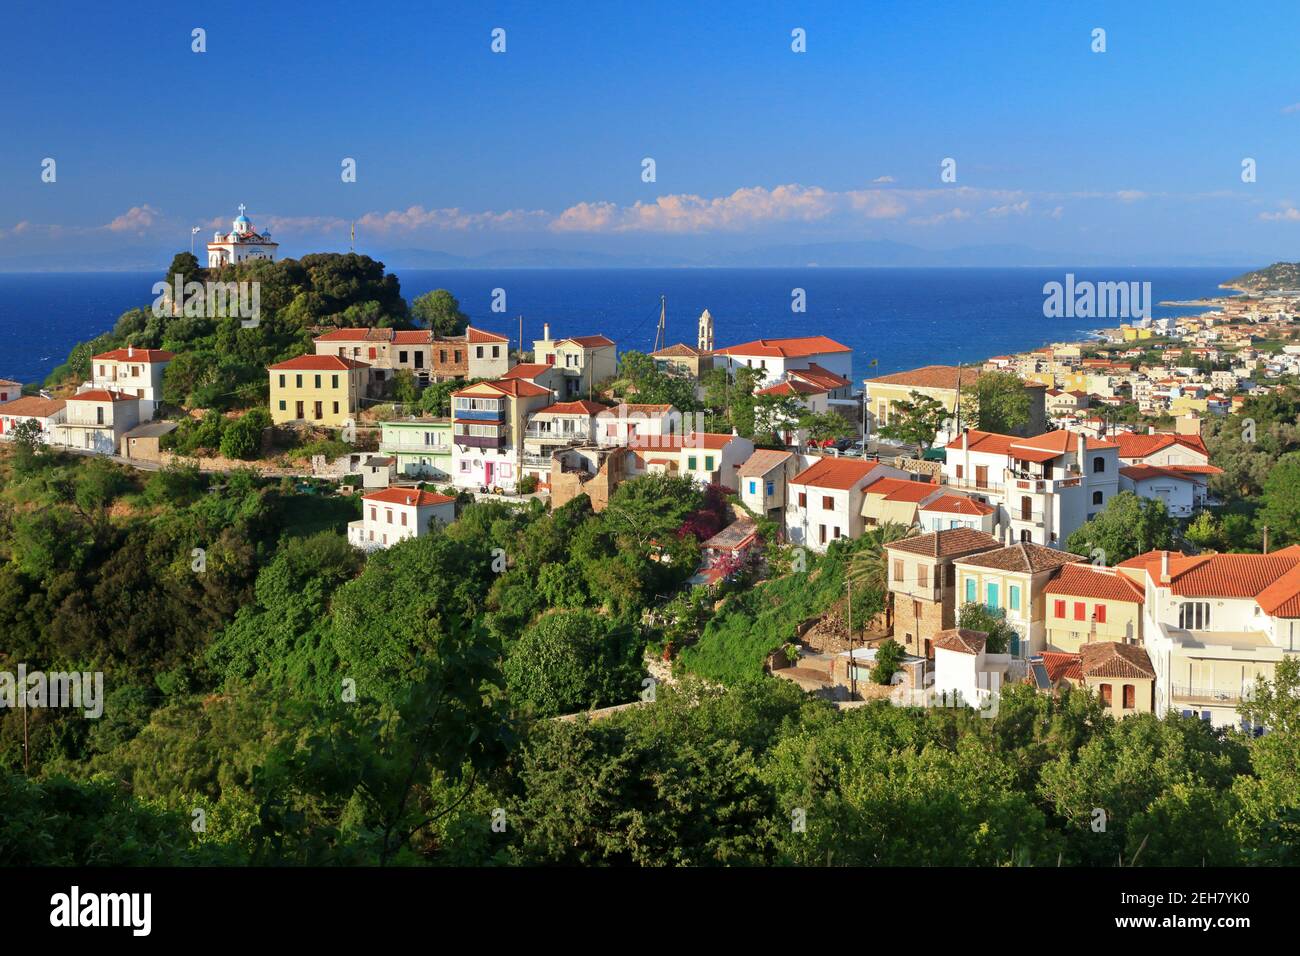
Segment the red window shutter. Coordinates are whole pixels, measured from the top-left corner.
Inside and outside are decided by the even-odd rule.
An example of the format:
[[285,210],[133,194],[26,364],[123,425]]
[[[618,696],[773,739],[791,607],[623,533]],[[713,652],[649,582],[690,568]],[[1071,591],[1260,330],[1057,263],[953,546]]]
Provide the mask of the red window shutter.
[[1101,604],[1095,605],[1095,618],[1098,623],[1106,623],[1106,606]]
[[374,359],[377,357],[377,347],[370,347],[368,350],[369,358]]
[[1082,621],[1086,619],[1086,604],[1083,602],[1075,602],[1074,607],[1074,616],[1075,620]]
[[1063,600],[1056,600],[1054,603],[1054,612],[1056,617],[1062,619],[1066,618],[1066,602]]

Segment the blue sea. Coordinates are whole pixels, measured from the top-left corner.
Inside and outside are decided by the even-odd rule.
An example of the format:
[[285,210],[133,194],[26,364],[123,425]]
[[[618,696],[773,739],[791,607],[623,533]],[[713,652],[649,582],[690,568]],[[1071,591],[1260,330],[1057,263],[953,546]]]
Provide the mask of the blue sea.
[[[398,270],[402,291],[408,300],[434,288],[450,288],[476,326],[518,338],[518,316],[522,316],[525,344],[541,336],[544,321],[554,337],[602,333],[615,340],[620,349],[652,349],[661,295],[667,298],[667,342],[695,343],[697,317],[705,307],[714,315],[717,346],[763,338],[823,333],[853,348],[856,379],[929,364],[971,362],[1056,341],[1083,339],[1092,328],[1117,325],[1116,321],[1043,317],[1044,282],[1063,282],[1068,271],[1079,281],[1150,281],[1156,317],[1197,310],[1155,307],[1160,300],[1187,300],[1222,294],[1217,284],[1243,271],[1239,266],[1183,268],[864,268],[561,270]],[[152,303],[152,286],[165,270],[157,273],[0,274],[0,377],[29,382],[44,379],[76,343],[110,329],[121,312]],[[796,313],[791,308],[793,289],[805,290],[806,312]],[[492,311],[495,289],[505,290],[505,312]]]

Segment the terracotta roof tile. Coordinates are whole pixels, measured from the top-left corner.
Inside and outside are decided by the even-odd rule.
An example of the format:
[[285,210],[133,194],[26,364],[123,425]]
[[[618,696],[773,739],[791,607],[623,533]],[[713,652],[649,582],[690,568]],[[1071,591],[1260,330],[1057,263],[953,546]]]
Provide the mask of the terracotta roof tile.
[[1064,565],[1057,576],[1045,587],[1044,593],[1048,595],[1059,594],[1068,596],[1121,601],[1133,603],[1144,603],[1145,591],[1125,574],[1111,569],[1076,563]]
[[762,477],[794,456],[792,452],[767,449],[756,449],[746,461],[742,464],[737,473],[738,477]]
[[1137,645],[1112,642],[1096,642],[1081,645],[1079,653],[1084,678],[1115,678],[1154,679],[1156,675],[1146,650]]
[[1055,569],[1067,564],[1084,561],[1081,556],[1043,546],[1025,542],[1019,543],[960,559],[958,563],[1006,571],[1032,573]]
[[136,361],[146,364],[169,362],[174,358],[174,353],[165,350],[136,348],[128,350],[128,348],[120,348],[92,356],[92,361],[104,360],[117,361]]
[[858,460],[828,457],[818,459],[806,469],[791,479],[791,484],[839,490],[846,490],[859,486],[878,467],[878,463]]
[[942,649],[972,655],[977,655],[985,649],[987,641],[987,633],[963,628],[955,628],[936,632],[933,647],[937,649]]
[[407,505],[420,507],[443,504],[457,500],[452,497],[427,491],[421,489],[393,487],[367,493],[362,496],[364,500],[369,501],[400,505]]
[[921,506],[922,511],[964,515],[969,516],[984,516],[994,513],[995,509],[991,506],[959,494],[949,492]]
[[368,363],[333,355],[304,355],[268,367],[268,370],[344,371],[369,368]]
[[939,557],[950,557],[967,555],[999,548],[1001,543],[993,536],[980,530],[963,527],[914,536],[885,544],[886,549],[904,551],[910,553],[932,556],[936,551],[936,538]]
[[823,335],[760,339],[715,350],[714,354],[729,355],[795,358],[819,354],[852,352],[850,348]]

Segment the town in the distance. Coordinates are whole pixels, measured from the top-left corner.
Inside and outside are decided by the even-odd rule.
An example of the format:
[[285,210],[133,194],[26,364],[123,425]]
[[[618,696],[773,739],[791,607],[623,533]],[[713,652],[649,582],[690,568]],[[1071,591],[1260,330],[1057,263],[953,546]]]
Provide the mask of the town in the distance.
[[[0,379],[0,439],[157,471],[188,464],[211,476],[243,468],[354,503],[346,540],[366,554],[433,533],[475,500],[559,509],[583,495],[600,514],[623,485],[650,474],[686,478],[725,497],[726,524],[702,540],[691,588],[720,593],[797,571],[801,554],[869,536],[878,546],[885,605],[867,621],[812,620],[767,649],[766,672],[837,702],[885,699],[990,707],[1002,686],[1020,682],[1052,696],[1068,685],[1093,692],[1113,716],[1178,713],[1258,734],[1238,708],[1284,659],[1300,651],[1300,544],[1288,543],[1297,506],[1269,494],[1291,471],[1242,477],[1267,444],[1268,409],[1300,381],[1299,293],[1245,277],[1238,293],[1206,302],[1198,314],[1128,322],[1084,342],[1058,343],[963,366],[943,362],[855,381],[853,350],[818,331],[812,314],[807,336],[731,341],[726,314],[698,316],[693,342],[671,342],[662,323],[653,349],[624,351],[598,327],[552,332],[550,322],[520,319],[518,338],[471,326],[448,292],[432,293],[440,321],[385,324],[360,309],[311,326],[298,354],[265,365],[262,382],[211,382],[186,355],[131,336],[64,368],[63,382],[31,385]],[[277,245],[241,211],[230,230],[207,243],[207,276],[257,278],[250,266],[277,264]],[[166,314],[141,321],[184,323],[192,314],[168,292]],[[888,342],[860,364],[888,362]]]

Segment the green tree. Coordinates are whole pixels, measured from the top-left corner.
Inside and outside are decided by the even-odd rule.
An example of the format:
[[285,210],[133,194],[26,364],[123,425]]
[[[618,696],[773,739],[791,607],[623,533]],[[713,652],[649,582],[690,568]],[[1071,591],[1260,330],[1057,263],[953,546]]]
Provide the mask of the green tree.
[[964,422],[974,420],[978,429],[991,432],[1014,434],[1029,424],[1031,407],[1028,393],[1020,377],[1011,372],[987,372],[979,375],[971,384],[963,386],[962,415]]
[[1147,551],[1175,549],[1179,538],[1178,521],[1168,514],[1163,500],[1141,498],[1132,492],[1125,491],[1111,497],[1104,510],[1075,530],[1065,541],[1065,550],[1091,558],[1099,548],[1104,563],[1112,566]]
[[941,402],[931,397],[912,391],[908,399],[895,402],[890,406],[889,423],[877,429],[880,437],[898,443],[916,446],[919,458],[931,448],[939,431],[950,415]]
[[899,669],[906,652],[903,646],[892,638],[888,638],[877,645],[875,664],[872,670],[872,680],[879,685],[886,685],[890,684],[892,677]]
[[529,628],[510,650],[503,667],[507,687],[514,702],[532,704],[539,716],[551,716],[635,700],[639,691],[642,671],[639,660],[640,644],[629,629],[619,626],[605,617],[582,609],[549,613]]
[[984,632],[987,636],[986,649],[988,653],[1000,654],[1006,653],[1013,640],[1018,640],[1018,633],[1005,617],[1005,613],[1000,609],[992,609],[980,604],[972,602],[961,605],[958,615],[958,627],[974,631]]
[[252,459],[257,457],[261,450],[263,433],[271,424],[269,413],[263,408],[254,408],[226,426],[220,439],[220,452],[223,457],[234,459]]
[[436,334],[442,336],[463,335],[469,324],[469,317],[462,311],[456,298],[447,289],[436,289],[415,298],[411,305],[412,316]]
[[1300,543],[1300,452],[1291,452],[1282,456],[1271,469],[1264,483],[1262,507],[1259,512],[1257,522],[1261,527],[1267,525],[1272,540],[1281,544]]

